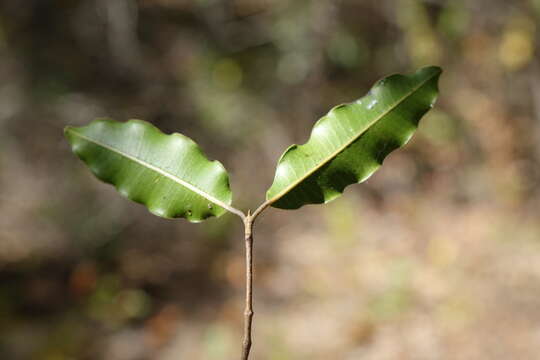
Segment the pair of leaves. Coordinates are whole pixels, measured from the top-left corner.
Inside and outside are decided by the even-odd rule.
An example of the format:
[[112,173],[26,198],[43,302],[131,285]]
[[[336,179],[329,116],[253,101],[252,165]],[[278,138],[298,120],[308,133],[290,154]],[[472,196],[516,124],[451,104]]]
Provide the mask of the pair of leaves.
[[[433,106],[438,93],[437,84],[441,70],[437,67],[426,67],[409,76],[393,75],[378,81],[366,96],[354,102],[335,107],[315,124],[308,142],[302,145],[293,145],[287,149],[278,162],[275,179],[266,196],[266,203],[277,208],[294,209],[306,204],[325,203],[339,196],[347,185],[364,181],[379,168],[386,156],[392,151],[404,145],[412,136],[421,117]],[[178,133],[167,135],[149,123],[138,120],[132,120],[122,123],[107,119],[98,119],[83,128],[67,127],[65,133],[76,155],[80,157],[100,180],[113,184],[121,194],[132,200],[146,205],[151,212],[159,216],[169,218],[183,217],[195,223],[211,216],[219,216],[228,211],[239,213],[231,204],[232,196],[226,171],[219,162],[208,160],[197,145],[190,139]]]

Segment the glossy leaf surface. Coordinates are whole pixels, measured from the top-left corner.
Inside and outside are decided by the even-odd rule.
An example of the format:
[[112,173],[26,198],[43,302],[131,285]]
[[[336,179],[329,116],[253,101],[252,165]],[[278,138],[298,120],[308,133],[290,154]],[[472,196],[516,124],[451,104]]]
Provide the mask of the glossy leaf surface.
[[438,92],[438,81],[441,71],[439,67],[426,67],[411,75],[392,75],[376,83],[369,93],[358,101],[335,107],[315,124],[308,142],[302,145],[293,145],[287,149],[278,162],[274,181],[267,193],[267,202],[276,208],[295,209],[307,204],[325,203],[339,196],[347,185],[364,181],[380,167],[385,157],[392,151],[406,144],[413,134],[421,117],[434,105]]
[[161,217],[170,218],[184,217],[193,222],[197,222],[209,217],[222,215],[230,205],[232,196],[227,173],[221,163],[207,159],[197,144],[187,137],[177,133],[167,135],[149,123],[139,120],[131,120],[124,123],[106,119],[98,119],[83,127],[67,127],[64,132],[71,145],[73,152],[87,164],[96,177],[103,181],[114,185],[121,194],[134,201],[146,205],[150,212]]

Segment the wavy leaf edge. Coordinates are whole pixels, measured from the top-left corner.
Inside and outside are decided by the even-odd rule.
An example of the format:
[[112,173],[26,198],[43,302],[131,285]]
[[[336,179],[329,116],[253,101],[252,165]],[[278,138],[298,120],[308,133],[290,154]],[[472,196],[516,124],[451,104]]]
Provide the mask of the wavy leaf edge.
[[[202,151],[200,147],[197,143],[187,136],[177,132],[169,133],[165,133],[149,122],[138,119],[132,119],[122,122],[105,117],[95,119],[86,125],[78,127],[69,125],[64,128],[64,133],[71,145],[73,151],[90,169],[93,174],[100,180],[113,186],[124,197],[130,200],[143,205],[153,214],[157,216],[169,219],[184,218],[191,222],[198,223],[212,216],[219,217],[228,211],[239,214],[241,212],[231,206],[232,202],[232,193],[230,189],[230,185],[228,173],[222,163],[217,160],[210,160]],[[106,124],[109,126],[129,126],[135,124],[143,127],[157,136],[163,139],[167,137],[172,138],[177,138],[181,141],[185,142],[191,151],[197,151],[203,158],[214,166],[216,171],[221,174],[229,193],[228,198],[224,201],[218,199],[214,196],[162,168],[149,163],[144,160],[115,148],[114,146],[89,137],[81,133],[80,130],[87,129],[100,123]],[[99,176],[99,166],[92,166],[88,161],[84,159],[82,154],[78,152],[78,146],[73,138],[77,138],[112,152],[120,156],[129,161],[136,163],[157,173],[161,176],[165,177],[182,187],[197,194],[212,203],[216,205],[213,214],[207,213],[201,218],[191,217],[189,209],[184,213],[179,213],[172,216],[167,215],[159,208],[153,207],[151,203],[152,198],[143,199],[134,197],[131,193],[122,189],[121,184],[113,182]],[[223,211],[217,211],[220,207]]]
[[[330,163],[340,154],[344,152],[347,148],[357,141],[383,118],[397,108],[401,103],[405,101],[417,91],[434,79],[437,80],[443,71],[439,66],[426,66],[411,74],[401,74],[397,73],[386,76],[375,82],[367,94],[357,100],[337,105],[331,108],[328,113],[317,120],[314,124],[309,137],[305,143],[290,145],[278,159],[274,180],[266,195],[266,204],[279,208],[286,209],[295,209],[307,204],[289,208],[285,207],[276,206],[276,202],[293,190],[293,189],[319,170]],[[319,125],[326,120],[341,108],[352,106],[363,102],[372,95],[375,89],[387,82],[397,78],[406,79],[412,79],[430,71],[431,73],[425,80],[420,83],[408,93],[397,101],[387,110],[377,117],[361,132],[356,135],[345,144],[331,154],[318,166],[276,194],[270,195],[273,188],[279,176],[279,167],[284,161],[289,153],[302,147],[310,143],[314,137]],[[366,176],[353,183],[361,183],[368,179],[382,165],[382,161],[379,166],[375,168]],[[342,195],[342,192],[337,192],[320,203],[327,203]],[[430,108],[434,106],[438,95],[438,83],[436,82],[434,99],[430,104]],[[399,147],[406,145],[414,134],[414,130],[410,135]],[[310,204],[320,204],[318,202]]]

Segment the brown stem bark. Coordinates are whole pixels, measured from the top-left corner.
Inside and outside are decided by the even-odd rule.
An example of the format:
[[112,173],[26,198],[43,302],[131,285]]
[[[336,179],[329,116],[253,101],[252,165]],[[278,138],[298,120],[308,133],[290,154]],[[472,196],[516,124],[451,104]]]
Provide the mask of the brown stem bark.
[[252,287],[253,279],[253,262],[252,258],[253,250],[253,238],[252,234],[253,222],[254,219],[249,212],[248,213],[244,220],[245,230],[245,244],[246,288],[245,300],[244,323],[244,335],[242,347],[242,355],[241,360],[248,360],[252,343],[252,336],[251,338],[253,313],[252,299],[253,291]]

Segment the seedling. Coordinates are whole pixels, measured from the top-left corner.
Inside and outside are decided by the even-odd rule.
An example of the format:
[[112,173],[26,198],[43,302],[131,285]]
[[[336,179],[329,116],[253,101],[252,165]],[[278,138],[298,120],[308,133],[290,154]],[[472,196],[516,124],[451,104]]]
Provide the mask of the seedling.
[[122,123],[107,119],[97,119],[83,127],[66,127],[65,132],[74,153],[87,164],[96,177],[115,186],[121,195],[146,206],[151,213],[164,218],[185,218],[192,222],[199,222],[212,216],[220,216],[229,211],[242,219],[245,229],[246,290],[244,320],[244,334],[241,359],[248,360],[252,341],[252,282],[253,268],[252,257],[254,220],[267,208],[296,209],[304,205],[326,203],[341,195],[347,185],[363,182],[377,170],[390,152],[406,144],[416,130],[419,120],[433,105],[438,94],[438,81],[441,71],[439,67],[426,67],[411,75],[392,75],[377,82],[367,95],[357,101],[337,106],[315,123],[310,138],[304,145],[291,145],[279,159],[273,183],[266,193],[266,199],[256,210],[245,213],[232,206],[232,196],[227,172],[220,162],[208,160],[194,141],[178,133],[167,135],[149,123],[139,120],[132,120]]

